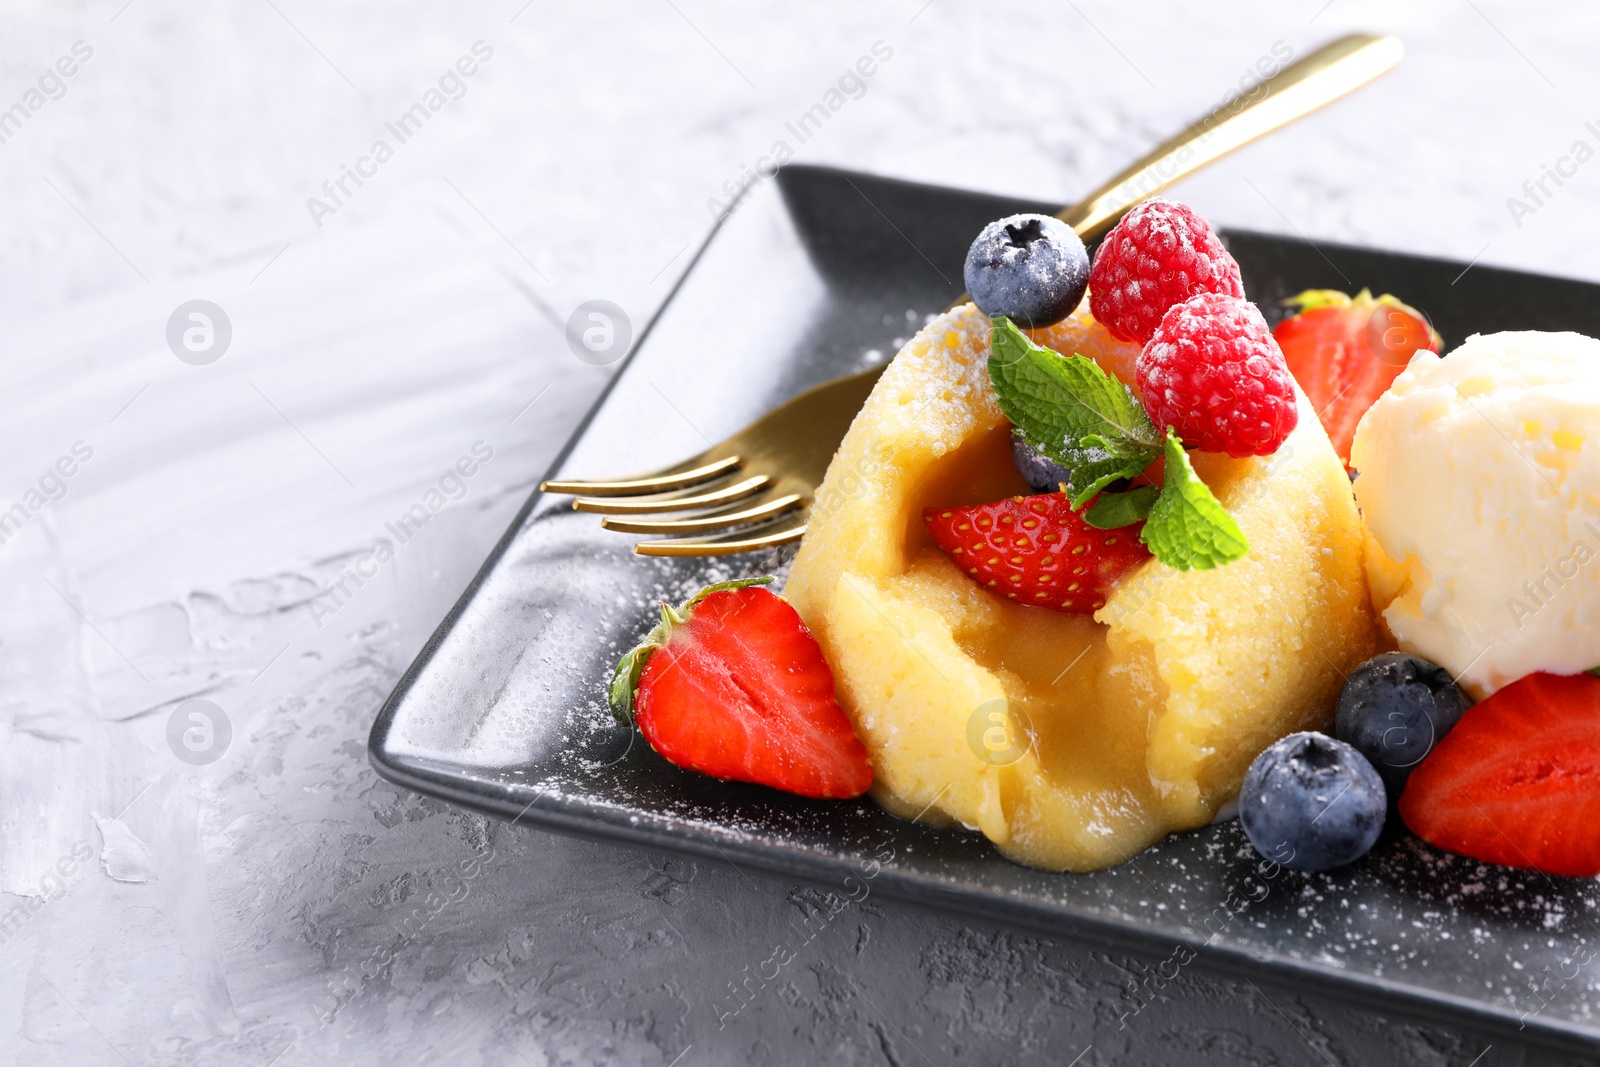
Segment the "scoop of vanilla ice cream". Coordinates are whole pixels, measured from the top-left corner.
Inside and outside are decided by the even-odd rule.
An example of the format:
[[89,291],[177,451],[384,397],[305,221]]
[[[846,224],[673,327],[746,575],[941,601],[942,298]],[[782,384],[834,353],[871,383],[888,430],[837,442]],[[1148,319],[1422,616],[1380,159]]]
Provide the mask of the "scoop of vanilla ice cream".
[[1479,697],[1534,671],[1574,674],[1600,665],[1600,340],[1573,333],[1509,332],[1474,336],[1445,358],[1419,351],[1405,371],[1363,417],[1355,436],[1350,464],[1360,473],[1353,487],[1367,527],[1367,568],[1373,599],[1402,648],[1442,665]]

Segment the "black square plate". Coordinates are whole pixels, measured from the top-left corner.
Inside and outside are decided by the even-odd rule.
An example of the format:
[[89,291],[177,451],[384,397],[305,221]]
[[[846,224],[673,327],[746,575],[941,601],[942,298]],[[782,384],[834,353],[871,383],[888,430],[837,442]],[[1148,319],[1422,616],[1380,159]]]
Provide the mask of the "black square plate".
[[[1357,866],[1328,875],[1263,874],[1236,821],[1170,837],[1115,869],[1087,875],[1041,873],[1005,861],[981,836],[899,822],[868,802],[814,802],[751,786],[721,783],[673,768],[611,720],[602,689],[616,658],[649,627],[656,600],[677,601],[710,581],[783,570],[793,550],[720,560],[655,560],[631,555],[631,538],[601,531],[595,517],[535,493],[381,710],[369,742],[374,767],[392,782],[489,814],[569,834],[722,860],[848,891],[870,879],[873,890],[1136,954],[1343,998],[1440,1024],[1600,1050],[1599,882],[1545,878],[1451,857],[1395,833]],[[754,189],[719,226],[551,474],[610,478],[652,468],[697,452],[812,384],[880,362],[961,292],[964,250],[983,224],[1006,213],[1054,207],[819,168],[792,167]],[[1392,292],[1425,311],[1452,346],[1476,331],[1565,328],[1600,336],[1600,286],[1398,254],[1233,231],[1225,234],[1252,296],[1270,316],[1282,298],[1312,287]]]

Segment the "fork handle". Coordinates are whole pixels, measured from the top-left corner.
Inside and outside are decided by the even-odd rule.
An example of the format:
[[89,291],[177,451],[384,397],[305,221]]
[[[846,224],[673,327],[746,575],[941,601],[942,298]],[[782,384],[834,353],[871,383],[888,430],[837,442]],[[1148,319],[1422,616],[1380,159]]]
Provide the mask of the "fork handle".
[[1222,156],[1366,84],[1394,67],[1405,54],[1401,42],[1394,37],[1356,34],[1339,39],[1315,51],[1258,84],[1252,91],[1219,107],[1150,152],[1080,201],[1058,214],[1087,242],[1109,230],[1129,208]]

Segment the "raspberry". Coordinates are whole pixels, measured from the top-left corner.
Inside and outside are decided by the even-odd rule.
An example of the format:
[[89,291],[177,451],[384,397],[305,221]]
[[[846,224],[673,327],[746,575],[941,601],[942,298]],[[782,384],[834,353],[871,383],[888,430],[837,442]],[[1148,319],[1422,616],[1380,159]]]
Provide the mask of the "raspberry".
[[1089,282],[1092,315],[1120,340],[1147,343],[1169,308],[1202,291],[1242,298],[1244,293],[1238,265],[1203,218],[1188,206],[1157,197],[1137,205],[1110,231],[1095,254]]
[[1226,294],[1200,293],[1169,309],[1136,363],[1136,375],[1144,406],[1157,428],[1173,427],[1187,447],[1234,456],[1273,454],[1298,424],[1298,409],[1294,381],[1280,349],[1255,305]]

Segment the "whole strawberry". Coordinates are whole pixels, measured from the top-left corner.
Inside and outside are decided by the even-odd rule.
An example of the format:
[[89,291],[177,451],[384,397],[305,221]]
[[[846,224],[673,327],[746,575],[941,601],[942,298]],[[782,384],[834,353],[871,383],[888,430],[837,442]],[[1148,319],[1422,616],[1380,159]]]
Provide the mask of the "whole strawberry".
[[1023,603],[1075,614],[1091,614],[1103,606],[1110,592],[1126,573],[1152,556],[1139,539],[1143,522],[1105,531],[1088,525],[1082,513],[1074,511],[1064,493],[1023,496],[972,506],[924,509],[924,520],[931,537],[961,570],[996,595]]
[[1143,344],[1151,339],[1167,310],[1198,293],[1218,293],[1240,298],[1244,295],[1239,267],[1203,218],[1187,205],[1155,197],[1134,207],[1106,236],[1095,255],[1089,281],[1091,314],[1118,339]]
[[1280,322],[1273,332],[1290,369],[1311,402],[1341,459],[1347,463],[1355,431],[1362,416],[1402,373],[1417,350],[1441,351],[1444,343],[1423,314],[1388,293],[1374,299],[1365,288],[1354,297],[1332,290],[1309,290],[1285,302],[1299,307],[1298,312]]
[[1234,296],[1203,292],[1169,309],[1136,363],[1136,374],[1146,412],[1157,427],[1173,426],[1186,447],[1238,457],[1271,455],[1298,425],[1298,409],[1294,381],[1279,347],[1256,306]]
[[721,779],[751,782],[813,798],[858,797],[873,783],[866,750],[836,698],[833,677],[819,647],[792,606],[762,586],[770,578],[725,583],[709,587],[676,609],[663,605],[661,623],[619,662],[610,687],[611,706],[619,719],[636,726],[657,752],[675,765]]

